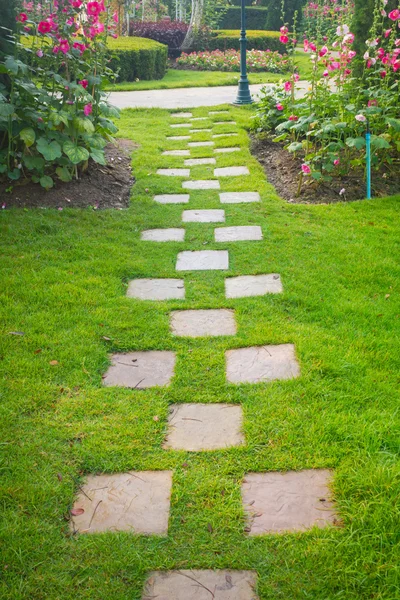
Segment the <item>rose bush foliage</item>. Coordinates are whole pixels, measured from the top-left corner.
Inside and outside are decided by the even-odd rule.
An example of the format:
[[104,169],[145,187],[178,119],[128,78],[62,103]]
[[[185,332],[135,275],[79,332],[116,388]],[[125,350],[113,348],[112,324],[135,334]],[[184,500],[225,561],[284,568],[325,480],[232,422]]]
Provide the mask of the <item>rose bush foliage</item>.
[[[188,54],[182,53],[177,60],[177,64],[183,67],[194,67],[200,70],[240,72],[240,52],[235,50],[226,50],[225,52],[220,50],[216,50],[211,52],[195,52]],[[288,69],[288,57],[282,55],[277,52],[257,50],[249,50],[247,53],[247,68],[249,72],[268,71],[274,73],[285,73]]]

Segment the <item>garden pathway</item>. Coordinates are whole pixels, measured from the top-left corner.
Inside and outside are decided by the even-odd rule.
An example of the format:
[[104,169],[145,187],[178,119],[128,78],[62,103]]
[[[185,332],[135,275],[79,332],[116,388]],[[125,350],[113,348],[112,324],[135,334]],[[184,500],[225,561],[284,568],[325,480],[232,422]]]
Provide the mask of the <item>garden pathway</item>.
[[[81,487],[72,512],[72,530],[81,533],[128,531],[135,534],[168,535],[171,491],[174,485],[173,471],[158,470],[97,475],[90,475]],[[261,202],[258,191],[222,192],[227,177],[248,177],[250,169],[245,165],[218,168],[218,138],[207,125],[210,139],[197,145],[211,144],[215,160],[211,161],[214,179],[196,180],[190,177],[191,159],[182,158],[182,169],[162,169],[157,172],[160,177],[177,177],[186,193],[157,195],[153,201],[170,204],[190,203],[190,189],[211,189],[221,203],[221,209],[182,210],[182,227],[142,231],[141,238],[146,243],[166,243],[171,240],[185,241],[185,223],[215,223],[215,242],[225,244],[220,250],[181,251],[176,256],[176,272],[227,270],[236,245],[247,239],[256,245],[263,235],[260,225],[230,226],[224,208],[227,204]],[[241,488],[243,510],[248,519],[242,535],[255,536],[306,530],[314,526],[323,527],[333,523],[335,516],[334,508],[329,499],[330,471],[321,469],[293,472],[248,472],[243,479]],[[172,404],[163,445],[163,451],[206,452],[246,445],[242,407],[237,404],[194,403]],[[159,598],[172,600],[256,600],[256,571],[224,570],[189,570],[149,572],[142,599]],[[227,349],[225,353],[225,376],[227,384],[236,385],[285,380],[302,376],[293,343]],[[176,352],[154,350],[112,354],[110,366],[103,379],[104,386],[120,386],[136,390],[171,385],[177,360]],[[169,316],[171,333],[176,336],[190,338],[211,338],[219,336],[234,337],[237,333],[235,310],[226,308],[194,310],[188,308],[171,311]],[[278,272],[242,276],[225,278],[225,297],[231,299],[282,293],[282,283]],[[136,279],[130,282],[127,293],[128,297],[146,301],[185,300],[185,284],[190,285],[190,280],[176,279]],[[187,132],[193,122],[191,112],[171,114],[171,133]],[[228,111],[211,111],[205,121],[214,125],[223,121],[235,129]],[[193,146],[186,135],[178,136],[182,141],[183,156],[189,156]],[[164,153],[171,153],[169,140],[177,136],[167,136]],[[195,119],[197,128],[204,119]]]

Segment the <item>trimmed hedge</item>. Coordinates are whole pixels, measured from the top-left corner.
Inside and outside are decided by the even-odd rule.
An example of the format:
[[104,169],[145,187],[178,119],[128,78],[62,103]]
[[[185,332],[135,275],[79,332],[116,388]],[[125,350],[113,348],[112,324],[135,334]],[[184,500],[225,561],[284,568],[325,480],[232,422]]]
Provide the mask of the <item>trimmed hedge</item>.
[[162,79],[167,71],[168,46],[146,38],[134,37],[120,37],[116,39],[108,38],[108,46],[111,52],[111,56],[110,67],[115,71],[119,71],[119,81],[149,80]]
[[[261,6],[251,6],[251,0],[246,0],[246,27],[250,29],[269,30],[278,31],[282,25],[281,10],[281,2],[278,0],[262,0]],[[224,15],[221,20],[220,27],[226,29],[239,29],[241,25],[240,4],[240,0],[235,0],[235,6],[231,6]],[[293,24],[293,17],[296,10],[298,13],[298,23],[301,18],[302,7],[306,4],[306,0],[286,0],[285,5],[285,19],[291,28]]]
[[[261,50],[266,50],[277,51],[281,53],[286,53],[286,46],[279,41],[280,34],[279,32],[271,31],[249,30],[247,33],[247,48],[250,50],[254,49]],[[214,32],[212,37],[208,41],[208,50],[221,50],[223,51],[229,49],[240,50],[240,30],[220,30]]]
[[[250,29],[266,30],[267,13],[268,9],[264,7],[260,7],[248,6],[246,9],[246,27]],[[230,6],[226,11],[219,24],[222,29],[240,29],[241,23],[241,10],[240,6]]]

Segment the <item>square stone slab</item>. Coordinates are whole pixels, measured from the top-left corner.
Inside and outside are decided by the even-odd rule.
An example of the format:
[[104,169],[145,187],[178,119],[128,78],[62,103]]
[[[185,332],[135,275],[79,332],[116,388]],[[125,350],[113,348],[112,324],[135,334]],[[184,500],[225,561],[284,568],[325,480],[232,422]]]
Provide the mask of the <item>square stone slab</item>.
[[144,351],[140,352],[120,353],[111,355],[111,364],[103,378],[103,384],[108,387],[113,386],[141,389],[159,386],[168,386],[173,376],[176,359],[176,352],[168,351]]
[[199,337],[229,335],[235,335],[237,330],[234,314],[234,310],[222,309],[209,309],[207,310],[195,310],[173,311],[170,316],[170,322],[172,333],[177,336],[184,337]]
[[210,210],[187,210],[183,211],[182,218],[182,222],[198,222],[202,223],[217,222],[225,222],[225,211],[216,209],[217,210],[208,209]]
[[230,227],[218,228],[214,229],[215,242],[224,242],[247,241],[255,240],[256,241],[263,239],[262,231],[260,226],[234,226]]
[[214,169],[214,176],[217,177],[226,177],[233,176],[250,175],[249,170],[247,167],[243,166],[238,166],[236,167],[226,167]]
[[228,133],[215,134],[211,137],[215,138],[228,137],[237,136],[238,134],[239,133],[230,132]]
[[188,145],[190,147],[198,147],[209,146],[213,146],[215,143],[211,141],[205,141],[203,142],[189,142]]
[[225,114],[229,114],[229,111],[225,110],[220,110],[222,111],[209,111],[209,113],[207,114],[212,115]]
[[242,431],[242,410],[241,406],[225,404],[207,404],[188,403],[171,405],[168,421],[168,433],[163,448],[168,449],[192,451],[208,451],[243,445],[244,441]]
[[190,118],[192,117],[192,113],[190,112],[181,112],[177,113],[172,113],[171,116],[173,118]]
[[141,240],[146,241],[164,242],[173,241],[184,241],[185,233],[185,229],[175,228],[171,228],[167,229],[157,229],[142,231],[141,236]]
[[167,156],[190,156],[190,150],[171,150],[169,151],[164,151],[162,154],[162,155]]
[[170,127],[173,128],[188,128],[192,126],[190,123],[178,123],[176,124],[171,124]]
[[212,164],[216,164],[216,159],[214,158],[196,158],[192,159],[188,159],[184,161],[184,165],[187,166],[194,166]]
[[221,203],[228,204],[245,203],[256,202],[260,202],[260,194],[257,192],[228,192],[224,193],[219,193]]
[[208,120],[208,117],[193,117],[189,120],[194,121],[199,121]]
[[257,296],[262,296],[270,293],[274,294],[283,292],[281,280],[279,274],[268,274],[266,275],[242,276],[225,279],[225,292],[226,298],[235,298]]
[[191,136],[190,135],[186,136],[170,136],[165,139],[178,141],[181,140],[186,140],[191,139]]
[[314,526],[322,528],[336,521],[335,511],[329,499],[331,494],[328,486],[332,474],[327,470],[305,470],[297,472],[292,471],[288,472],[250,473],[245,476],[242,486],[242,493],[243,505],[248,517],[248,529],[250,535],[260,535],[270,533],[278,533],[292,531],[303,531]]
[[154,198],[155,201],[161,204],[184,204],[188,203],[190,198],[189,194],[164,194],[162,195],[156,195]]
[[226,570],[184,570],[164,572],[160,571],[151,572],[145,586],[142,600],[257,600],[258,596],[255,592],[257,577],[256,573],[252,571]]
[[171,168],[173,169],[158,169],[156,173],[158,175],[168,176],[185,177],[190,177],[190,169],[178,169],[180,168],[175,169]]
[[236,349],[233,349],[226,352],[226,370],[227,380],[232,383],[258,383],[267,381],[291,379],[300,376],[300,370],[295,355],[294,345],[290,344],[283,344],[279,345],[274,345]]
[[228,251],[224,250],[219,251],[205,250],[203,251],[185,251],[178,254],[176,268],[177,272],[178,271],[216,270],[227,270],[229,267],[229,256]]
[[138,534],[144,534],[167,535],[170,506],[170,499],[172,483],[172,471],[155,471],[133,472],[128,473],[96,475],[90,475],[81,487],[80,492],[74,504],[74,510],[83,509],[84,513],[72,517],[72,529],[81,533],[87,533],[128,531]]
[[218,180],[196,180],[192,181],[183,182],[182,187],[186,189],[200,190],[211,189],[220,189],[220,184]]
[[237,151],[239,151],[242,149],[239,147],[229,147],[225,148],[220,148],[214,149],[214,152],[217,153],[229,153]]
[[185,294],[184,281],[180,279],[136,279],[129,282],[127,293],[127,297],[145,300],[149,300],[160,301],[172,299],[185,299]]
[[190,132],[191,133],[209,132],[211,132],[211,129],[209,128],[199,128],[195,129],[191,129]]
[[212,123],[215,125],[224,125],[228,124],[232,125],[236,125],[237,123],[234,121],[224,120],[226,121],[220,121]]

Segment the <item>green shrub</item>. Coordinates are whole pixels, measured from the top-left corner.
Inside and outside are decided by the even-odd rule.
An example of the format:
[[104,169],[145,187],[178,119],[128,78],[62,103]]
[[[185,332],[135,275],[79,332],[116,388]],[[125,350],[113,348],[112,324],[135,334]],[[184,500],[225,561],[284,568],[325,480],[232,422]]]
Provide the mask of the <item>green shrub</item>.
[[[247,33],[247,48],[249,49],[277,51],[281,53],[286,53],[286,46],[279,41],[280,32],[271,31],[249,30]],[[214,32],[213,36],[208,41],[208,50],[224,50],[231,49],[240,50],[240,30],[220,30]]]
[[[251,6],[252,0],[246,0],[246,26],[250,29],[257,29],[278,31],[282,24],[282,20],[281,13],[282,9],[280,0],[262,0],[261,6]],[[220,24],[221,28],[230,29],[239,29],[241,24],[240,5],[240,0],[234,0],[235,6],[231,6],[227,11],[222,19]],[[298,13],[298,22],[300,19],[302,7],[305,5],[305,0],[285,0],[285,20],[291,28],[293,21],[293,17],[296,10]]]
[[[248,6],[246,9],[246,26],[250,29],[266,29],[267,9],[264,7],[258,7]],[[240,29],[241,23],[241,11],[240,6],[230,6],[223,16],[220,23],[220,27],[224,29]]]
[[111,58],[110,67],[115,71],[119,71],[119,81],[149,80],[162,79],[166,72],[167,68],[168,46],[149,39],[137,37],[121,37],[117,39],[108,38],[108,46],[111,51]]

